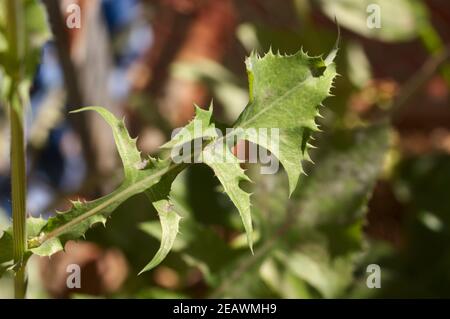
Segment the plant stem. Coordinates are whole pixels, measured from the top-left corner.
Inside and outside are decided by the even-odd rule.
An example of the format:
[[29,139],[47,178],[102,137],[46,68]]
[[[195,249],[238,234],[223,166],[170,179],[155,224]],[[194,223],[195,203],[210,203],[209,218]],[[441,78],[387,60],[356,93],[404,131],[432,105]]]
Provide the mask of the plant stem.
[[20,89],[20,84],[23,79],[24,31],[22,17],[22,1],[12,0],[8,0],[6,4],[7,28],[7,34],[9,49],[9,54],[12,59],[14,69],[8,94],[8,99],[10,119],[11,143],[11,173],[12,195],[13,229],[13,253],[15,269],[14,285],[15,291],[15,298],[24,298],[26,288],[25,271],[26,231],[26,180],[25,155],[24,122],[24,109],[21,102]]
[[25,148],[23,122],[23,110],[21,105],[19,105],[19,97],[15,96],[10,107],[11,143],[11,172],[12,194],[13,228],[14,239],[13,248],[14,263],[17,268],[14,281],[16,298],[24,298],[25,292],[25,265],[24,256],[26,248],[26,199],[25,201],[26,193],[25,160]]

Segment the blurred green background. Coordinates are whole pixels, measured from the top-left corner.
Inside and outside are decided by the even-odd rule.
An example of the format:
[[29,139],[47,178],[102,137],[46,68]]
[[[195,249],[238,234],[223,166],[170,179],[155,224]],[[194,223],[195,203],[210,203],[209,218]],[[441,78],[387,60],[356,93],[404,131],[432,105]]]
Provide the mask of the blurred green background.
[[[327,54],[334,45],[340,24],[341,38],[337,63],[339,75],[333,97],[326,100],[320,121],[323,132],[314,135],[312,158],[297,190],[288,198],[287,178],[283,170],[274,175],[259,175],[258,164],[246,165],[255,184],[251,185],[255,230],[255,255],[249,252],[238,214],[208,167],[200,164],[191,167],[176,179],[172,193],[177,210],[183,217],[174,249],[159,267],[140,276],[136,275],[157,250],[161,231],[156,213],[146,199],[136,196],[118,208],[106,228],[99,226],[89,231],[85,241],[67,244],[66,251],[49,258],[33,258],[29,264],[29,297],[52,298],[192,298],[223,297],[240,298],[367,298],[450,297],[450,71],[450,1],[440,0],[85,0],[69,1],[43,0],[54,33],[47,42],[48,31],[39,16],[31,13],[27,21],[36,31],[31,39],[41,62],[33,80],[27,123],[28,201],[29,215],[49,216],[68,207],[68,199],[93,199],[112,191],[121,180],[121,168],[109,128],[96,115],[74,116],[67,113],[83,105],[102,105],[125,119],[132,136],[139,136],[138,147],[146,154],[159,154],[158,147],[170,138],[173,129],[185,125],[193,116],[193,103],[205,108],[213,98],[215,117],[230,126],[248,102],[247,76],[243,59],[252,51],[294,53],[302,48],[312,55]],[[0,231],[9,225],[11,215],[8,122],[4,106],[0,107]],[[82,267],[81,289],[66,288],[66,265],[76,263]],[[370,289],[366,284],[368,264],[380,265],[381,288]],[[75,3],[81,8],[81,28],[70,29],[64,23],[70,16],[69,5]],[[0,279],[0,297],[12,297],[11,276]]]

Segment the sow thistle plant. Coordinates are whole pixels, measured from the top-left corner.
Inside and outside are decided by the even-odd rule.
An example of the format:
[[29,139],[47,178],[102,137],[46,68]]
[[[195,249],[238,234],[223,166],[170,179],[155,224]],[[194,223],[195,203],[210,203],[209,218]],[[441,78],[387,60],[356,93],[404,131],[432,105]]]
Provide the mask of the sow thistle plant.
[[[158,213],[162,234],[160,248],[148,264],[142,269],[141,273],[150,270],[159,264],[169,252],[179,231],[181,217],[175,210],[170,197],[172,183],[180,172],[196,161],[197,156],[214,171],[224,190],[239,212],[246,233],[249,249],[253,251],[253,230],[251,212],[251,194],[242,188],[242,183],[251,181],[241,166],[241,161],[232,153],[237,141],[244,140],[266,149],[279,160],[288,175],[289,195],[293,192],[303,171],[302,160],[310,160],[308,152],[311,133],[319,130],[316,120],[323,101],[330,96],[336,72],[334,60],[337,50],[336,46],[326,58],[310,56],[302,50],[293,55],[283,55],[270,51],[262,57],[253,52],[246,60],[249,83],[249,102],[232,127],[223,134],[217,130],[213,116],[213,105],[206,110],[196,107],[194,119],[177,133],[163,148],[182,157],[176,160],[171,156],[164,158],[142,157],[136,146],[136,140],[130,137],[124,122],[102,107],[86,107],[74,112],[95,111],[110,125],[123,166],[124,178],[120,186],[110,194],[92,201],[75,201],[67,212],[59,212],[47,220],[40,218],[28,217],[25,222],[25,195],[23,137],[23,126],[21,130],[22,138],[19,142],[22,152],[18,154],[14,152],[17,130],[12,133],[13,216],[13,226],[5,231],[0,239],[0,265],[16,273],[16,289],[22,290],[15,297],[24,297],[24,268],[30,255],[50,256],[63,249],[68,240],[77,240],[83,237],[90,227],[100,223],[104,224],[118,206],[134,195],[144,193]],[[23,112],[26,103],[22,101],[10,111],[12,127],[14,127],[14,114]],[[200,145],[198,152],[179,152],[184,145],[190,145],[199,141]],[[6,53],[11,55],[16,38],[7,37],[9,46]],[[273,143],[269,133],[272,128],[277,130],[278,143]],[[2,58],[1,64],[7,76],[10,61]],[[17,86],[7,102],[17,102],[15,94],[19,92]],[[14,11],[18,2],[8,0],[8,9]],[[22,180],[20,189],[15,188],[15,178],[18,174]],[[23,174],[15,173],[14,168],[20,161]],[[23,63],[22,59],[16,63],[18,68]],[[194,129],[200,125],[202,130]]]

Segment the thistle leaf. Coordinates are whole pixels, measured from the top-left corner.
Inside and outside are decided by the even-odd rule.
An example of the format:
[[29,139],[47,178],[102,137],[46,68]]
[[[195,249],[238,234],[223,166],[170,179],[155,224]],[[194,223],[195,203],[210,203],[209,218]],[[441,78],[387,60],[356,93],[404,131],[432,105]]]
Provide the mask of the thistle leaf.
[[[310,57],[301,51],[295,55],[287,56],[276,55],[270,52],[261,58],[254,54],[249,57],[246,62],[249,77],[250,99],[249,103],[235,124],[233,133],[206,146],[203,152],[203,161],[212,168],[228,195],[239,211],[246,231],[249,247],[253,252],[253,231],[250,204],[250,194],[244,191],[239,184],[243,181],[250,181],[240,166],[239,162],[230,151],[230,146],[233,146],[233,135],[247,140],[267,149],[279,159],[287,172],[289,181],[289,194],[293,192],[303,171],[301,161],[309,158],[307,151],[308,142],[311,132],[319,130],[314,120],[318,115],[318,107],[329,95],[336,72],[333,61],[337,51],[337,45],[325,60],[320,57]],[[268,131],[275,129],[278,136]]]
[[[245,139],[267,149],[280,160],[287,173],[289,181],[289,193],[293,192],[303,171],[301,161],[308,158],[307,147],[311,132],[319,130],[315,120],[319,114],[318,108],[329,95],[336,73],[335,66],[332,61],[337,52],[336,47],[325,60],[320,57],[311,57],[302,51],[290,56],[283,56],[269,52],[262,58],[253,53],[246,61],[247,71],[249,76],[250,98],[249,103],[233,127],[245,129]],[[269,138],[266,129],[279,129],[278,143],[274,143],[273,137]]]
[[[210,143],[204,147],[198,155],[204,163],[211,167],[222,185],[226,193],[237,208],[242,220],[250,248],[253,252],[252,233],[253,231],[250,208],[250,194],[244,191],[239,184],[243,181],[251,181],[240,166],[240,162],[233,154],[230,149],[233,145],[229,142],[235,133],[230,134],[231,136],[220,137],[216,130],[215,125],[211,120],[213,109],[212,103],[208,111],[196,107],[196,115],[192,121],[173,137],[173,139],[161,147],[166,148],[176,149],[184,145],[191,145],[191,142],[195,140],[210,141]],[[195,156],[195,160],[200,159]]]
[[86,107],[70,112],[73,113],[77,113],[85,111],[95,111],[108,123],[112,130],[114,138],[119,155],[121,158],[124,169],[125,181],[134,181],[142,172],[140,165],[142,162],[141,155],[136,146],[136,139],[132,139],[129,135],[127,129],[126,129],[124,120],[118,120],[114,115],[104,108],[92,106],[90,107]]
[[[309,158],[307,147],[311,132],[319,130],[314,120],[318,115],[318,108],[326,97],[330,96],[330,92],[336,73],[333,61],[337,52],[337,44],[327,58],[310,57],[302,51],[292,56],[283,56],[269,52],[262,58],[253,53],[246,62],[249,77],[250,97],[249,103],[235,124],[233,131],[222,137],[218,136],[211,121],[212,107],[207,111],[196,108],[196,117],[171,140],[165,147],[173,147],[190,143],[195,139],[206,138],[213,140],[204,147],[201,156],[204,163],[211,167],[221,183],[226,193],[239,211],[247,236],[249,247],[253,251],[252,233],[253,231],[250,204],[250,195],[241,188],[240,182],[251,180],[245,175],[238,159],[233,155],[230,149],[234,144],[234,138],[245,139],[267,149],[279,159],[287,172],[289,181],[289,194],[293,192],[303,171],[301,161]],[[202,132],[194,127],[205,127]]]
[[177,145],[179,147],[192,141],[198,139],[202,139],[206,140],[211,139],[217,137],[216,129],[214,123],[212,123],[212,117],[213,107],[212,102],[208,110],[204,110],[195,105],[195,115],[194,119],[179,131],[170,141],[160,147],[166,149],[173,148]]
[[161,244],[159,249],[151,261],[141,270],[139,274],[150,270],[156,266],[161,263],[170,251],[174,243],[179,230],[179,224],[181,217],[174,210],[172,205],[169,200],[161,200],[153,203],[158,212],[161,225],[162,229]]
[[[150,199],[158,213],[162,229],[161,244],[159,249],[151,261],[141,270],[139,274],[150,270],[159,264],[167,255],[170,251],[175,241],[179,228],[179,223],[181,219],[180,215],[174,210],[174,206],[170,201],[169,196],[172,184],[177,175],[187,166],[185,164],[181,164],[169,172],[163,177],[160,182],[155,185],[145,192],[146,196]],[[178,132],[168,143],[164,144],[161,148],[172,149],[176,150],[184,145],[196,140],[212,138],[216,136],[215,125],[211,122],[212,110],[212,103],[209,110],[204,110],[196,106],[195,111],[196,115],[192,121]],[[187,161],[192,157],[184,155]]]
[[9,227],[9,228],[5,230],[0,238],[0,264],[8,262],[12,260],[13,258],[13,244],[12,227]]
[[[168,196],[174,179],[183,170],[185,166],[179,165],[166,173],[157,183],[144,192],[157,211],[163,231],[161,239],[161,246],[153,258],[140,273],[150,270],[159,264],[166,256],[169,252],[178,233],[179,222],[181,218],[174,210]],[[141,155],[136,146],[136,139],[132,139],[126,130],[124,121],[118,120],[115,116],[105,109],[100,107],[88,107],[75,111],[76,112],[91,110],[98,112],[112,128],[115,141],[124,169],[125,178],[123,183],[131,184],[140,179],[147,174],[146,168],[151,167],[155,169],[162,168],[163,170],[169,161],[161,161],[150,157],[145,160],[141,160]],[[202,116],[202,120],[207,118]]]
[[206,146],[203,152],[203,161],[212,168],[215,174],[221,183],[226,193],[239,211],[247,236],[247,240],[252,253],[253,251],[253,245],[252,236],[253,229],[252,224],[250,204],[250,194],[246,192],[240,187],[240,183],[244,181],[251,181],[249,177],[244,173],[237,158],[232,153],[229,146],[225,140],[221,138],[220,142],[213,143]]
[[[158,160],[150,157],[143,161],[140,153],[136,147],[136,140],[131,138],[127,131],[123,120],[118,120],[115,116],[105,109],[100,107],[86,107],[75,112],[90,110],[98,112],[105,120],[111,126],[118,151],[124,167],[124,179],[120,187],[112,193],[101,198],[90,202],[74,202],[70,210],[49,219],[40,231],[41,244],[36,247],[31,246],[31,251],[39,255],[48,256],[63,249],[65,242],[71,239],[77,239],[83,236],[88,229],[95,224],[100,223],[105,224],[108,217],[120,204],[130,197],[139,193],[145,192],[158,212],[163,228],[174,227],[172,225],[175,221],[178,229],[179,216],[166,208],[171,206],[168,200],[168,194],[170,190],[171,184],[176,176],[184,167],[180,166],[173,166],[169,160]],[[152,267],[159,263],[169,251],[177,232],[163,232],[161,247],[151,264]]]
[[163,261],[172,248],[179,230],[179,224],[181,217],[175,210],[173,205],[169,197],[170,192],[173,182],[177,176],[185,167],[185,165],[179,165],[169,172],[156,184],[145,192],[145,194],[149,199],[158,213],[159,218],[162,230],[160,247],[150,262],[141,270],[139,274],[151,270]]
[[[12,226],[3,232],[0,238],[0,277],[1,277],[3,273],[1,269],[7,269],[12,266],[13,254],[13,231]],[[26,222],[27,234],[28,239],[34,238],[39,235],[40,231],[47,221],[41,218],[28,217]],[[29,251],[25,257],[27,258],[31,255]]]

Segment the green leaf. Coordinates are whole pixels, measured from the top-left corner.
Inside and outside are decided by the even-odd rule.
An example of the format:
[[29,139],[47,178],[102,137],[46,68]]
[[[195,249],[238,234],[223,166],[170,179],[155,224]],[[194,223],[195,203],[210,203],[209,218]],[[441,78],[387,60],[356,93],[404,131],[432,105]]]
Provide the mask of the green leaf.
[[161,148],[172,149],[176,147],[180,147],[197,139],[210,140],[218,136],[217,134],[215,126],[212,122],[212,118],[213,106],[211,102],[209,110],[204,110],[197,106],[195,106],[195,115],[194,119],[190,122],[177,133],[170,141],[165,144],[161,146]]
[[152,203],[158,213],[159,218],[162,230],[161,237],[161,244],[159,249],[151,261],[141,270],[139,274],[152,269],[162,262],[172,248],[179,230],[179,224],[181,217],[175,210],[169,196],[172,184],[177,176],[185,167],[184,165],[179,165],[162,177],[160,181],[145,192],[146,195]]
[[0,264],[11,261],[13,258],[13,244],[12,227],[8,228],[10,229],[5,230],[0,238]]
[[[164,176],[159,183],[155,185],[145,192],[147,196],[153,204],[158,213],[162,229],[161,240],[161,246],[151,261],[141,270],[139,274],[150,270],[159,264],[165,258],[172,248],[179,229],[179,223],[181,218],[174,209],[174,206],[169,198],[171,187],[173,182],[176,177],[186,166],[185,164],[180,164]],[[212,111],[212,103],[209,110],[203,110],[195,105],[195,111],[196,115],[192,121],[178,132],[168,143],[164,144],[161,148],[173,149],[177,150],[186,144],[190,144],[190,142],[199,139],[210,139],[217,136],[214,125],[211,121]]]
[[253,250],[252,233],[253,229],[252,225],[250,207],[250,194],[240,188],[241,181],[250,181],[240,166],[240,162],[232,153],[230,149],[233,145],[228,143],[229,137],[219,137],[214,124],[211,120],[213,108],[211,103],[209,110],[203,110],[196,106],[196,114],[195,118],[168,142],[161,147],[176,149],[184,145],[191,146],[191,141],[202,139],[202,141],[212,141],[207,145],[195,156],[194,161],[199,156],[205,164],[211,167],[224,188],[226,193],[237,208],[241,217],[247,236],[250,249]]
[[46,11],[42,3],[36,0],[17,0],[22,2],[23,14],[23,19],[19,23],[21,24],[20,28],[23,28],[23,38],[24,56],[19,58],[10,56],[7,32],[7,21],[6,10],[2,8],[0,16],[0,64],[7,76],[11,76],[16,72],[18,67],[24,67],[24,73],[28,81],[31,80],[39,61],[41,48],[46,41],[50,39],[51,35],[48,25]]
[[211,167],[222,185],[226,193],[237,208],[241,217],[247,236],[247,240],[252,253],[253,251],[253,230],[250,206],[250,194],[245,191],[241,188],[240,183],[245,181],[250,182],[250,178],[245,174],[243,169],[240,166],[240,162],[232,153],[229,146],[225,140],[222,140],[223,143],[214,143],[206,146],[203,152],[203,159],[206,164]]
[[141,270],[139,274],[144,272],[150,270],[156,266],[161,263],[170,251],[174,243],[179,230],[179,224],[181,217],[174,211],[171,203],[165,199],[154,204],[159,214],[162,230],[162,234],[161,245],[159,249],[151,261]]
[[47,21],[47,13],[44,6],[41,1],[35,0],[22,0],[25,4],[25,26],[28,38],[27,42],[29,46],[39,49],[50,39],[52,35]]
[[[8,263],[12,262],[13,258],[13,230],[11,226],[5,230],[0,238],[0,264]],[[32,239],[39,235],[40,231],[47,221],[41,218],[28,217],[26,222],[27,222],[26,229],[27,227],[27,238]],[[27,258],[31,255],[28,251]]]
[[[104,108],[96,107],[87,107],[75,112],[90,110],[98,112],[111,126],[120,157],[124,166],[124,179],[120,187],[112,193],[91,202],[74,202],[72,207],[68,212],[59,213],[48,221],[40,230],[39,238],[33,239],[39,243],[32,242],[31,251],[36,254],[43,256],[48,256],[64,248],[65,241],[81,238],[92,225],[99,223],[106,223],[107,218],[125,200],[139,193],[146,192],[153,203],[158,212],[163,228],[167,227],[168,222],[177,221],[173,213],[163,207],[170,207],[164,199],[170,188],[170,184],[182,167],[180,166],[174,167],[169,160],[160,160],[149,158],[143,161],[139,152],[136,147],[136,139],[132,139],[126,130],[124,121],[119,120]],[[170,248],[173,239],[165,238],[164,232],[161,248],[153,262],[153,266],[165,256]],[[171,232],[166,235],[174,236]]]
[[104,108],[100,107],[87,107],[71,112],[72,113],[77,113],[90,110],[98,113],[108,123],[112,130],[117,149],[122,161],[124,167],[125,181],[127,182],[131,182],[139,178],[143,171],[138,168],[145,168],[145,162],[141,159],[141,155],[136,146],[136,139],[132,139],[129,135],[126,129],[124,120],[118,120],[114,115]]
[[[186,185],[188,172],[184,171],[175,182],[171,191],[171,201],[177,212],[183,216],[182,231],[177,238],[171,250],[178,254],[188,265],[197,267],[203,272],[206,282],[210,280],[209,274],[214,272],[223,267],[235,257],[237,252],[227,243],[210,227],[202,223],[196,219],[194,209],[189,204],[190,191]],[[150,221],[140,224],[140,229],[152,237],[157,238],[161,238],[161,228],[156,221]],[[211,251],[216,252],[211,255]]]
[[294,252],[296,253],[284,254],[280,253],[278,257],[284,262],[289,270],[298,277],[317,289],[325,298],[335,298],[348,284],[351,280],[352,276],[348,262],[342,258],[337,258],[333,261],[327,260],[326,256],[320,256],[320,257],[299,252]]
[[[320,57],[310,57],[302,51],[290,56],[282,56],[271,51],[262,58],[253,53],[246,61],[250,90],[250,102],[237,121],[234,126],[245,130],[245,139],[267,149],[278,158],[288,174],[289,184],[289,193],[293,192],[303,171],[301,161],[309,158],[307,151],[308,142],[311,132],[319,130],[315,120],[318,115],[318,108],[326,97],[330,96],[330,92],[336,72],[334,63],[328,63]],[[279,130],[279,143],[273,143],[273,135],[271,138],[264,130],[273,128]]]
[[[318,115],[318,108],[326,97],[330,96],[330,92],[336,73],[333,61],[336,54],[336,47],[325,60],[320,57],[310,57],[302,51],[290,56],[284,56],[270,52],[262,58],[253,53],[246,62],[249,77],[250,101],[235,124],[233,131],[222,137],[218,136],[210,119],[212,112],[212,105],[209,111],[203,111],[197,108],[196,118],[165,146],[170,147],[191,142],[195,139],[206,137],[213,140],[205,146],[201,155],[203,162],[212,168],[222,185],[226,193],[237,208],[241,217],[247,236],[249,247],[253,251],[253,230],[250,205],[250,194],[243,190],[241,183],[250,180],[240,166],[240,161],[232,154],[231,149],[235,144],[235,138],[247,140],[267,149],[280,160],[288,174],[290,194],[295,189],[300,175],[303,171],[301,161],[310,159],[307,150],[308,142],[311,132],[318,130],[315,120]],[[195,126],[205,126],[204,133],[194,132]],[[278,135],[272,134],[272,128]]]
[[[181,218],[173,209],[173,206],[168,198],[173,181],[185,166],[180,165],[167,172],[160,180],[160,181],[145,191],[145,193],[157,211],[162,228],[161,245],[156,254],[140,273],[150,270],[159,264],[166,256],[169,252],[178,233],[179,222]],[[136,139],[131,139],[125,127],[124,121],[117,120],[114,115],[103,108],[95,107],[88,107],[77,111],[93,110],[99,113],[113,129],[113,133],[117,148],[124,167],[125,178],[124,182],[134,183],[139,179],[143,168],[150,163],[156,163],[155,167],[159,167],[157,161],[151,157],[145,161],[141,161],[141,155],[136,146]],[[198,118],[203,124],[210,123],[211,112],[207,112],[197,108]],[[181,141],[176,136],[176,142]],[[184,128],[189,129],[190,125]]]
[[[228,143],[230,139],[228,136],[223,137],[219,137],[214,124],[210,122],[213,110],[212,103],[208,111],[196,107],[196,114],[195,118],[168,142],[162,148],[171,148],[177,152],[177,148],[181,147],[185,145],[191,146],[191,141],[198,140],[209,141],[211,142],[207,145],[194,156],[194,160],[201,158],[204,163],[211,167],[223,186],[226,193],[237,208],[241,217],[247,236],[250,249],[253,250],[252,234],[253,230],[251,218],[250,205],[250,194],[240,188],[241,181],[250,181],[240,166],[240,162],[232,153],[230,149],[233,145]],[[196,151],[194,145],[194,153]]]

